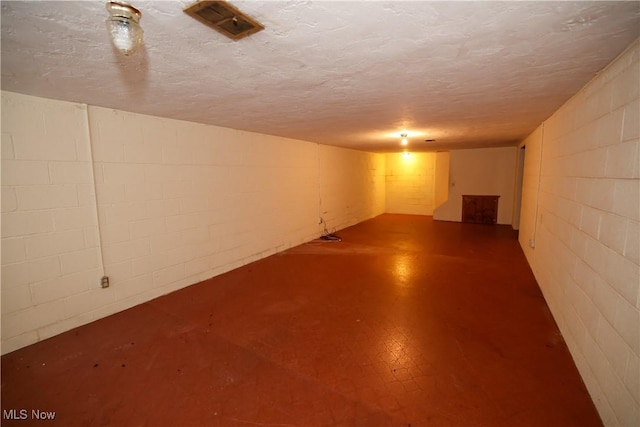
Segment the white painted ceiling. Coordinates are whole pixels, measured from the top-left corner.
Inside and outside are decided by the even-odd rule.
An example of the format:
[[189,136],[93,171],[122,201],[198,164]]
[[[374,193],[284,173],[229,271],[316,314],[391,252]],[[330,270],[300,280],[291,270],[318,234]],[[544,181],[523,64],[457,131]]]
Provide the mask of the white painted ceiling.
[[2,89],[21,93],[215,125],[376,152],[399,151],[400,132],[408,131],[411,150],[422,150],[508,145],[525,137],[640,35],[640,2],[562,2],[294,1],[230,1],[265,25],[266,29],[245,39],[234,42],[181,12],[190,1],[131,1],[142,13],[141,24],[145,32],[143,49],[131,57],[124,57],[111,48],[104,22],[108,15],[103,0],[73,2],[1,1]]

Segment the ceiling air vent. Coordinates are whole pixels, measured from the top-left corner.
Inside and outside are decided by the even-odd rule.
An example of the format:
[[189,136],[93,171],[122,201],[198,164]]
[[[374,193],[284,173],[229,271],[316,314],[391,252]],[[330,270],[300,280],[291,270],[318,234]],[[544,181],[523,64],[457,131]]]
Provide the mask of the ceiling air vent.
[[204,1],[198,1],[185,8],[184,12],[206,25],[218,31],[228,37],[234,40],[238,40],[265,28],[257,21],[242,12],[226,1]]

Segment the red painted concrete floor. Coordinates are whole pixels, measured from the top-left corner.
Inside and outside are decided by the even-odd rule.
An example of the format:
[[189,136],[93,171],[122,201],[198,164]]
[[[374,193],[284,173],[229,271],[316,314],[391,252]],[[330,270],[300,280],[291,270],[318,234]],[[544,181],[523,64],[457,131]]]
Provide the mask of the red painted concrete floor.
[[[3,425],[122,426],[515,426],[602,426],[600,421],[510,227],[435,222],[424,216],[385,215],[339,232],[343,242],[303,245],[2,357],[2,412],[27,409],[27,421],[3,420]],[[32,410],[56,412],[54,422],[32,420]]]

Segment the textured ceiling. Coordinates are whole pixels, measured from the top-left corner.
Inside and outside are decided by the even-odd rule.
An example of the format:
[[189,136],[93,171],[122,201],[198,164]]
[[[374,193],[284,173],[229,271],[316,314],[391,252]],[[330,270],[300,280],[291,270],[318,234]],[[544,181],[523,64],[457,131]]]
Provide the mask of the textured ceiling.
[[400,132],[408,131],[411,150],[421,150],[508,145],[526,136],[640,35],[640,2],[426,2],[234,1],[230,2],[265,25],[266,29],[245,39],[233,42],[181,12],[190,1],[131,1],[142,13],[141,24],[145,30],[144,47],[133,57],[123,57],[111,47],[104,24],[107,14],[103,1],[56,2],[2,1],[2,89],[12,91],[322,143],[379,152],[399,150]]

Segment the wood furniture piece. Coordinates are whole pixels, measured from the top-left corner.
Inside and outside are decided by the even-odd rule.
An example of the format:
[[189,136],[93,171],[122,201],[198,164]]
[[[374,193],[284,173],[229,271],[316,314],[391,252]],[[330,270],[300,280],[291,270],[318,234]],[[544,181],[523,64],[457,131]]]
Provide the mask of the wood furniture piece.
[[462,222],[465,223],[492,224],[497,224],[498,200],[500,196],[494,195],[463,195],[462,212]]

